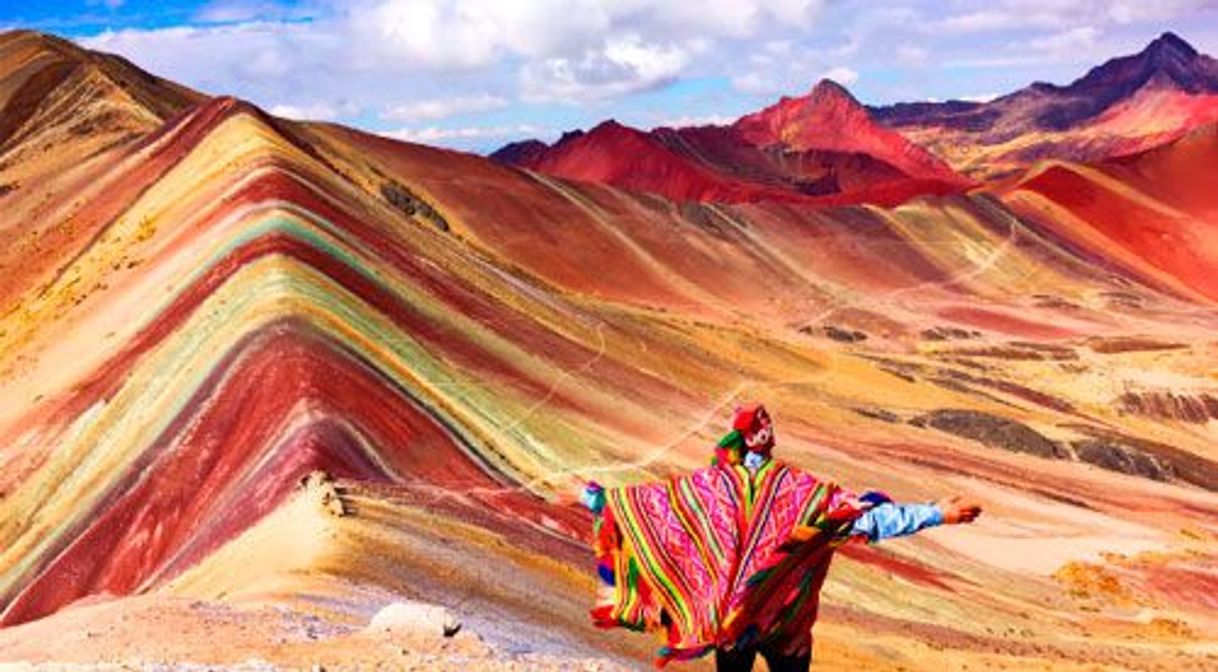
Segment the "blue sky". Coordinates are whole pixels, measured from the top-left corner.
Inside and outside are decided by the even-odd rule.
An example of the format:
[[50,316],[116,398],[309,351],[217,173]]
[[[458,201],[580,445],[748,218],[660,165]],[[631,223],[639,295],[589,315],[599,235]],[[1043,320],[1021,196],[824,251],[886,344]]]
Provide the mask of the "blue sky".
[[855,0],[704,0],[668,3],[644,0],[89,0],[51,2],[0,0],[0,28],[28,27],[68,37],[88,47],[123,54],[146,69],[208,93],[237,95],[283,116],[337,121],[405,139],[483,152],[525,136],[552,140],[564,130],[587,127],[611,117],[638,127],[728,121],[786,95],[801,95],[824,76],[845,84],[862,102],[991,97],[1037,80],[1066,83],[1110,57],[1134,52],[1165,30],[1173,30],[1205,53],[1218,53],[1218,0],[957,0],[886,2]]

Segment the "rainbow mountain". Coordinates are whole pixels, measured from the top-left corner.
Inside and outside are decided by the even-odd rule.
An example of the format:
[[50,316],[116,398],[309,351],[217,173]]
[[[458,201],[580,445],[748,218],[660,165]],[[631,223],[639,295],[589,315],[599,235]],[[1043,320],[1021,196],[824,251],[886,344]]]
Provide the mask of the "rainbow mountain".
[[[592,596],[587,516],[565,496],[586,479],[626,483],[703,465],[734,403],[762,398],[773,411],[784,458],[856,488],[879,487],[906,501],[964,490],[987,502],[985,524],[842,553],[827,587],[817,660],[872,669],[1193,667],[1211,660],[1218,626],[1218,491],[1215,271],[1215,107],[1205,86],[1173,90],[1171,100],[1197,112],[1169,131],[1152,127],[1124,152],[998,152],[986,167],[963,163],[927,138],[959,134],[992,149],[990,129],[959,128],[949,107],[896,112],[868,110],[831,82],[724,127],[638,131],[611,122],[548,147],[521,145],[489,158],[391,140],[338,125],[278,119],[243,101],[199,93],[52,36],[17,30],[0,35],[0,513],[0,660],[238,663],[253,656],[281,665],[399,665],[403,647],[365,626],[384,604],[405,598],[450,606],[486,641],[481,666],[594,658],[629,667],[648,659],[651,639],[604,636],[586,623]],[[1067,128],[1023,130],[1023,143],[1075,149],[1112,109],[1136,120],[1147,87],[1167,86],[1154,75],[1131,93]],[[1182,48],[1165,37],[1147,51]]]

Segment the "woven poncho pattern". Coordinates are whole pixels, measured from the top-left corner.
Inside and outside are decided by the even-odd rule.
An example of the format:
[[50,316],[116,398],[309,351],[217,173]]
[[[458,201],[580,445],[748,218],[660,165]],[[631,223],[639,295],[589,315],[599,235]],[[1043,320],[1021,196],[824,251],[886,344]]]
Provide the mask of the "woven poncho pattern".
[[833,484],[771,459],[754,474],[742,466],[719,464],[662,482],[607,489],[604,509],[596,524],[595,541],[599,575],[611,587],[611,598],[591,611],[597,626],[661,631],[667,640],[656,660],[658,666],[703,655],[717,647],[734,648],[765,642],[777,643],[806,641],[816,617],[819,593],[834,548],[845,539],[844,533],[864,507]]

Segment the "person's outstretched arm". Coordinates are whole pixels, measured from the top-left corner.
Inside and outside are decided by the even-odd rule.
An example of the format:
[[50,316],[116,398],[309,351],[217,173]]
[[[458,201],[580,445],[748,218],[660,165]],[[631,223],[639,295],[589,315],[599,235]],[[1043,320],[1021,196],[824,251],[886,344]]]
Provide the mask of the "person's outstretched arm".
[[900,504],[888,502],[876,505],[867,511],[855,521],[851,530],[851,536],[862,536],[873,542],[914,534],[924,529],[944,524],[959,524],[970,523],[980,515],[981,507],[978,502],[961,496],[952,496],[935,503],[919,504]]

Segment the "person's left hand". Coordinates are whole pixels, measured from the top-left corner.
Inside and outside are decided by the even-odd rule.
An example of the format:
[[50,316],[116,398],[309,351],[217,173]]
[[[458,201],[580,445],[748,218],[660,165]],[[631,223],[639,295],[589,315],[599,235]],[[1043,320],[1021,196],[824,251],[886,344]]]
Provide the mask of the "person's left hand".
[[939,500],[936,504],[940,509],[943,515],[943,522],[947,525],[972,523],[981,513],[982,509],[980,502],[967,496],[955,495]]

